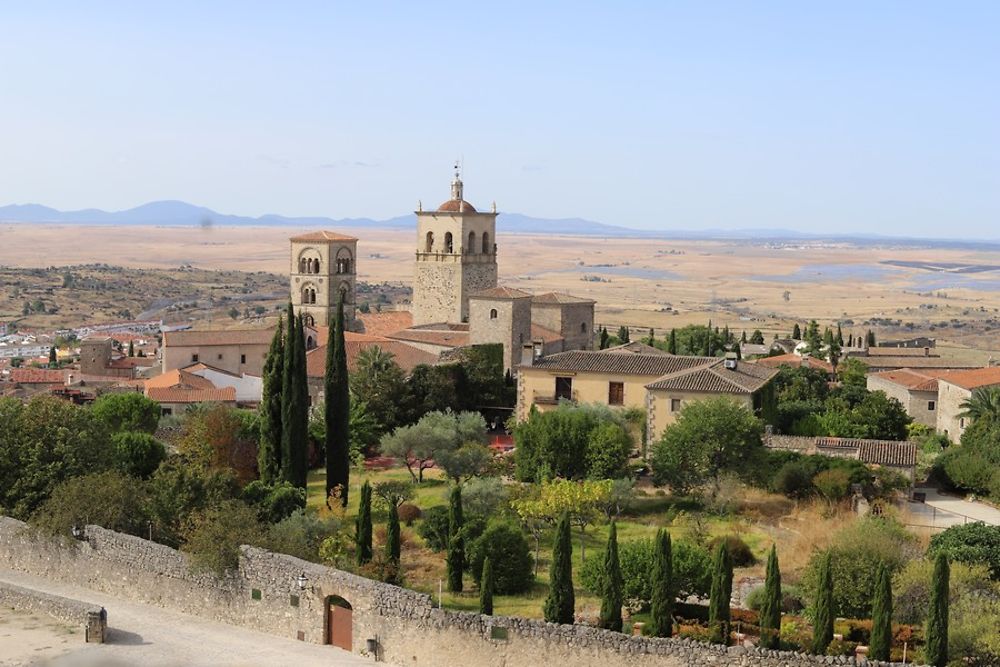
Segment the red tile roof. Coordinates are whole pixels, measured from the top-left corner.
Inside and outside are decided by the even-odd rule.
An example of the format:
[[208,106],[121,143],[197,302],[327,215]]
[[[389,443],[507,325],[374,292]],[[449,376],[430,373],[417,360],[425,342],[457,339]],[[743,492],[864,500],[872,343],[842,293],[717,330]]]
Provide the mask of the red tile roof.
[[9,380],[14,383],[23,384],[64,384],[66,377],[66,371],[57,369],[16,368],[12,368],[10,372]]
[[938,379],[959,372],[945,369],[924,369],[919,371],[905,368],[903,369],[883,371],[870,376],[888,381],[901,386],[911,391],[925,391],[936,392],[938,387]]
[[169,387],[153,387],[146,390],[146,395],[151,399],[160,403],[188,403],[211,402],[236,402],[236,387],[230,387],[206,389],[189,389]]
[[805,357],[792,353],[769,357],[764,357],[754,360],[753,363],[774,368],[782,366],[819,368],[829,373],[833,373],[833,367],[828,361],[812,357]]
[[1000,384],[1000,367],[987,367],[970,370],[955,371],[941,378],[941,380],[968,390],[973,390],[978,388],[996,385]]
[[[438,355],[425,351],[403,342],[381,338],[369,337],[352,340],[345,337],[345,344],[349,371],[355,370],[358,356],[362,350],[372,347],[378,347],[385,352],[393,355],[393,359],[402,369],[406,373],[411,372],[419,364],[432,364],[438,361]],[[324,377],[327,345],[323,345],[309,351],[306,356],[307,370],[307,377]]]
[[542,305],[557,304],[596,303],[591,299],[586,299],[563,293],[553,292],[535,295],[532,298],[532,303]]
[[459,200],[451,199],[441,204],[436,211],[441,212],[453,212],[476,213],[476,209],[471,204],[464,200]]
[[290,238],[292,242],[328,241],[357,241],[358,239],[354,237],[324,230],[305,233]]
[[413,323],[412,313],[405,311],[385,311],[380,313],[358,313],[357,318],[362,325],[364,333],[377,336],[384,336],[411,327]]
[[426,344],[443,347],[463,347],[469,345],[470,336],[468,331],[421,329],[413,328],[389,334],[387,338]]
[[210,380],[186,371],[178,369],[174,369],[152,378],[145,381],[144,385],[147,390],[153,389],[170,388],[193,389],[212,389],[216,387]]
[[535,368],[554,371],[588,372],[657,377],[697,367],[703,367],[723,360],[717,358],[708,357],[666,356],[659,354],[610,354],[605,351],[568,351],[541,357],[533,361],[532,366],[523,368]]
[[172,346],[179,347],[188,346],[243,345],[269,345],[274,334],[274,328],[262,329],[207,330],[194,330],[163,332],[163,347]]
[[677,371],[646,385],[649,390],[667,390],[733,394],[751,394],[761,389],[780,371],[776,369],[764,367],[739,361],[735,369],[726,368],[724,360],[720,359],[716,363],[701,367]]
[[508,287],[501,286],[478,291],[472,294],[470,298],[497,299],[513,299],[530,298],[531,294],[525,291]]

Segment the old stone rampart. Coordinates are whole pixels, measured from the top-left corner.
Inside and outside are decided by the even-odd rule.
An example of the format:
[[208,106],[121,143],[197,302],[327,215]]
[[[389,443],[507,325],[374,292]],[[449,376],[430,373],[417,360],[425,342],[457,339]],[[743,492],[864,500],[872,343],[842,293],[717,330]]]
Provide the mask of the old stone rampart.
[[19,521],[0,516],[0,566],[139,601],[303,641],[323,644],[328,638],[329,601],[345,601],[352,608],[352,651],[366,655],[372,639],[379,659],[397,665],[512,667],[565,664],[583,667],[691,667],[710,665],[721,667],[806,667],[859,664],[851,657],[825,657],[741,647],[721,647],[688,640],[635,637],[586,626],[550,624],[536,620],[436,609],[430,596],[250,546],[242,547],[238,570],[225,578],[191,572],[186,555],[166,546],[88,525],[83,540],[59,539],[43,535]]
[[27,612],[41,612],[72,625],[82,628],[84,641],[94,643],[103,643],[107,617],[104,610],[101,606],[25,588],[5,582],[0,582],[0,606]]

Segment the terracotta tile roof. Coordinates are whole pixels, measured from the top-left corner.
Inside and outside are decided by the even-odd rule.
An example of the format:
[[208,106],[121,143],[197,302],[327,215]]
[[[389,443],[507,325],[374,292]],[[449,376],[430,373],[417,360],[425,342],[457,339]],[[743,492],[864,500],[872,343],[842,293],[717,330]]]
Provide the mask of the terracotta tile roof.
[[911,356],[924,357],[940,357],[941,355],[937,353],[930,347],[926,352],[924,348],[906,348],[884,347],[871,347],[866,349],[867,356],[875,357],[876,356],[890,356],[907,357]]
[[386,311],[379,313],[358,313],[357,318],[363,326],[364,333],[379,336],[384,336],[394,332],[409,328],[413,325],[412,313],[408,311]]
[[965,362],[939,357],[909,356],[876,356],[872,357],[858,356],[851,356],[850,359],[855,359],[872,369],[886,370],[907,368],[911,369],[968,369],[981,368],[981,363]]
[[819,368],[829,373],[833,373],[833,367],[828,361],[812,357],[804,357],[793,353],[789,353],[770,357],[764,357],[754,360],[753,363],[769,367],[776,368],[782,366]]
[[905,467],[916,466],[916,444],[909,441],[896,441],[827,437],[816,437],[773,435],[765,438],[765,443],[769,448],[793,450],[808,454],[816,454],[854,458],[870,465],[885,465]]
[[209,380],[199,376],[185,370],[175,369],[152,378],[145,380],[144,385],[147,390],[165,388],[200,389],[212,389],[216,386]]
[[190,374],[196,375],[198,371],[210,370],[222,374],[228,375],[235,378],[241,377],[241,375],[201,362],[197,362],[184,367],[185,368],[179,369]]
[[148,367],[152,367],[158,363],[154,357],[121,357],[110,361],[108,367],[111,368],[125,368]]
[[551,329],[532,323],[530,333],[532,340],[541,340],[546,343],[561,341],[564,339],[560,333]]
[[669,390],[735,394],[751,394],[762,388],[778,373],[777,369],[756,366],[752,364],[739,362],[734,370],[726,368],[722,359],[715,363],[707,366],[683,370],[665,376],[647,385],[648,390]]
[[559,304],[596,303],[591,299],[587,299],[578,297],[564,293],[551,292],[549,293],[540,294],[532,296],[532,303],[542,305]]
[[440,330],[432,330],[416,328],[412,328],[390,334],[388,338],[445,347],[463,347],[469,345],[470,336],[468,331]]
[[860,442],[858,452],[858,459],[867,464],[911,467],[916,466],[917,448],[915,443],[911,442],[881,441],[865,440]]
[[206,389],[189,389],[170,387],[153,387],[147,388],[146,395],[151,399],[160,403],[188,403],[211,402],[236,402],[236,387],[230,387]]
[[501,286],[478,291],[469,296],[471,298],[498,299],[513,299],[530,298],[531,294],[525,291],[513,288]]
[[554,371],[591,372],[625,375],[648,376],[658,377],[693,368],[706,366],[721,361],[720,359],[703,357],[667,356],[656,354],[609,354],[605,351],[569,351],[561,353],[545,356],[535,360],[530,368],[535,368]]
[[194,330],[163,332],[163,346],[191,346],[256,345],[269,345],[274,334],[274,328],[262,329],[207,330]]
[[955,371],[944,377],[940,378],[941,380],[968,390],[1000,384],[1000,367],[987,367],[970,370]]
[[652,346],[636,341],[611,347],[598,351],[604,354],[648,354],[662,356],[676,356]]
[[476,213],[476,209],[471,204],[464,200],[459,200],[451,199],[441,204],[436,211],[441,212],[453,212]]
[[10,370],[9,382],[20,384],[63,384],[66,379],[66,371],[58,369],[15,368],[14,368]]
[[[427,364],[433,364],[438,361],[438,355],[420,349],[400,341],[370,337],[359,340],[349,340],[345,334],[345,344],[349,371],[355,370],[358,356],[362,350],[376,346],[393,355],[393,359],[402,369],[406,373],[410,373],[416,365]],[[306,356],[307,370],[307,376],[320,378],[324,377],[327,346],[323,345],[308,352]]]
[[328,241],[358,241],[355,237],[324,230],[305,233],[290,238],[292,242]]
[[938,387],[938,379],[957,372],[945,369],[926,369],[919,371],[905,368],[896,370],[891,370],[874,373],[870,377],[878,378],[903,387],[911,391],[927,391],[936,392]]

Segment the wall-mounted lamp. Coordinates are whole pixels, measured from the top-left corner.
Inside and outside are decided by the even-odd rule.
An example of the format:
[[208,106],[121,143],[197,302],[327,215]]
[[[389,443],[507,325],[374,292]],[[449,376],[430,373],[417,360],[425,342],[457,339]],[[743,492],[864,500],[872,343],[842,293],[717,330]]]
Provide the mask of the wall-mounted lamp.
[[306,588],[308,580],[304,572],[296,578],[296,582],[297,586],[300,591],[304,591]]
[[83,528],[77,524],[73,524],[71,528],[71,533],[74,538],[78,540],[82,540],[85,536],[85,532]]
[[375,638],[368,638],[366,641],[366,648],[368,653],[374,658],[376,662],[379,662],[379,656],[378,652],[379,644],[377,637]]

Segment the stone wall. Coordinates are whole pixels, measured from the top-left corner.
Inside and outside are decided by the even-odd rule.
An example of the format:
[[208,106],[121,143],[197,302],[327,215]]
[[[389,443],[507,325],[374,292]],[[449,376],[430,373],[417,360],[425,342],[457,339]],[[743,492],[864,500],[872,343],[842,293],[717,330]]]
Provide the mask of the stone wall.
[[83,629],[83,638],[87,643],[103,643],[105,634],[107,617],[103,607],[64,597],[32,590],[4,582],[0,582],[0,606],[28,612],[41,612],[60,620]]
[[[227,577],[192,573],[185,555],[167,547],[89,525],[81,542],[44,536],[18,521],[0,517],[0,566],[34,574],[135,600],[303,641],[322,643],[326,640],[327,599],[335,595],[352,606],[352,652],[367,655],[367,639],[375,640],[379,659],[398,665],[505,667],[562,664],[587,667],[694,667],[701,665],[755,667],[809,667],[826,664],[855,665],[854,659],[821,657],[740,647],[719,647],[687,640],[634,637],[586,626],[550,624],[534,620],[435,609],[430,596],[290,557],[247,546],[242,547],[238,571]],[[298,580],[303,574],[305,585],[300,587]]]

